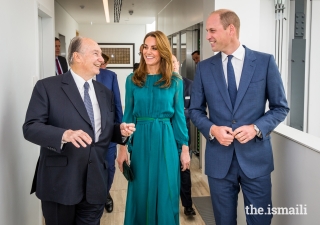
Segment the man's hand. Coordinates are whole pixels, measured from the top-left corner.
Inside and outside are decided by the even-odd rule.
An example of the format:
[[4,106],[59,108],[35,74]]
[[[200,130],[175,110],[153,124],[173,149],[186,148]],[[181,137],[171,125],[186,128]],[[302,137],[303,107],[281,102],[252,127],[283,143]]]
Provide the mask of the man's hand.
[[90,136],[85,132],[81,130],[75,130],[77,131],[71,130],[67,130],[63,133],[62,140],[64,142],[72,142],[72,143],[75,147],[80,148],[80,144],[82,147],[86,147],[88,143],[90,145],[92,142],[92,140]]
[[126,124],[127,123],[121,123],[120,126],[121,134],[124,136],[130,136],[136,129],[135,130],[135,125],[134,123],[130,123]]
[[234,133],[234,137],[242,144],[246,143],[255,137],[257,132],[255,130],[253,126],[253,124],[249,125],[245,125],[238,128],[232,133]]
[[234,137],[233,133],[232,128],[224,126],[220,126],[213,125],[210,129],[211,134],[216,138],[221,145],[228,146],[233,142],[234,138]]
[[180,156],[181,166],[182,169],[180,170],[185,171],[186,169],[190,169],[190,158],[189,147],[185,145],[182,145],[182,151]]
[[121,172],[123,172],[123,163],[125,160],[128,165],[129,165],[128,155],[127,151],[127,147],[122,145],[119,145],[119,149],[117,159],[118,166]]

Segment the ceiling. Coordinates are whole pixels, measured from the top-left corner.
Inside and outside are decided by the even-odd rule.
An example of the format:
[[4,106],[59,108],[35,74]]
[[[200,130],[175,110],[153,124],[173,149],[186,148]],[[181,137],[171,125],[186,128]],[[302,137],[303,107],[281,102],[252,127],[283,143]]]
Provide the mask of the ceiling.
[[[158,13],[164,8],[166,7],[168,3],[173,0],[122,0],[122,4],[119,24],[150,24],[154,22]],[[106,22],[103,4],[103,0],[55,0],[78,24],[91,24],[91,22],[94,24],[107,24]],[[114,23],[114,0],[108,0],[109,4],[110,23]],[[134,10],[132,15],[129,14],[129,10]],[[80,7],[84,6],[83,9]]]

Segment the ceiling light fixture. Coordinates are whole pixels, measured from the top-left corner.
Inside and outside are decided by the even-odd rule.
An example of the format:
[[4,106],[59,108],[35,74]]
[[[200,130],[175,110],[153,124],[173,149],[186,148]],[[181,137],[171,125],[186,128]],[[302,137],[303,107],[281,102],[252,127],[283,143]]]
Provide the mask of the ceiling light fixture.
[[106,21],[108,23],[110,23],[109,9],[108,4],[108,0],[103,0],[104,9],[105,13]]

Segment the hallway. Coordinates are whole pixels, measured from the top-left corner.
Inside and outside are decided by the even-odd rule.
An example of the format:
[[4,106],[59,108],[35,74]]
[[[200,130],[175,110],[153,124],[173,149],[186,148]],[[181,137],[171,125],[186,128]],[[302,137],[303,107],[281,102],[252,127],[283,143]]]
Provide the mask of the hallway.
[[[105,210],[101,220],[100,225],[119,225],[123,224],[124,218],[125,205],[127,189],[127,182],[126,180],[117,167],[116,172],[113,184],[110,192],[113,198],[114,202],[114,210],[112,213],[108,213],[107,214]],[[191,161],[191,169],[192,191],[192,197],[210,196],[208,185],[202,180],[201,175],[202,177],[201,171],[199,168],[199,158],[193,155]],[[194,205],[193,206],[196,211],[196,216],[192,217],[186,217],[183,212],[183,208],[180,201],[180,225],[205,225],[202,219]]]

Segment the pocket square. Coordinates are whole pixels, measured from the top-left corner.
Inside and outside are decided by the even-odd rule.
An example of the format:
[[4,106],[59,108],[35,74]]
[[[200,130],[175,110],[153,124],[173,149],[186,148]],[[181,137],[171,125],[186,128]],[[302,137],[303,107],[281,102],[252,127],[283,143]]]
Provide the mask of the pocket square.
[[123,174],[128,181],[132,181],[134,180],[134,176],[132,171],[130,167],[126,162],[125,160],[123,163]]

